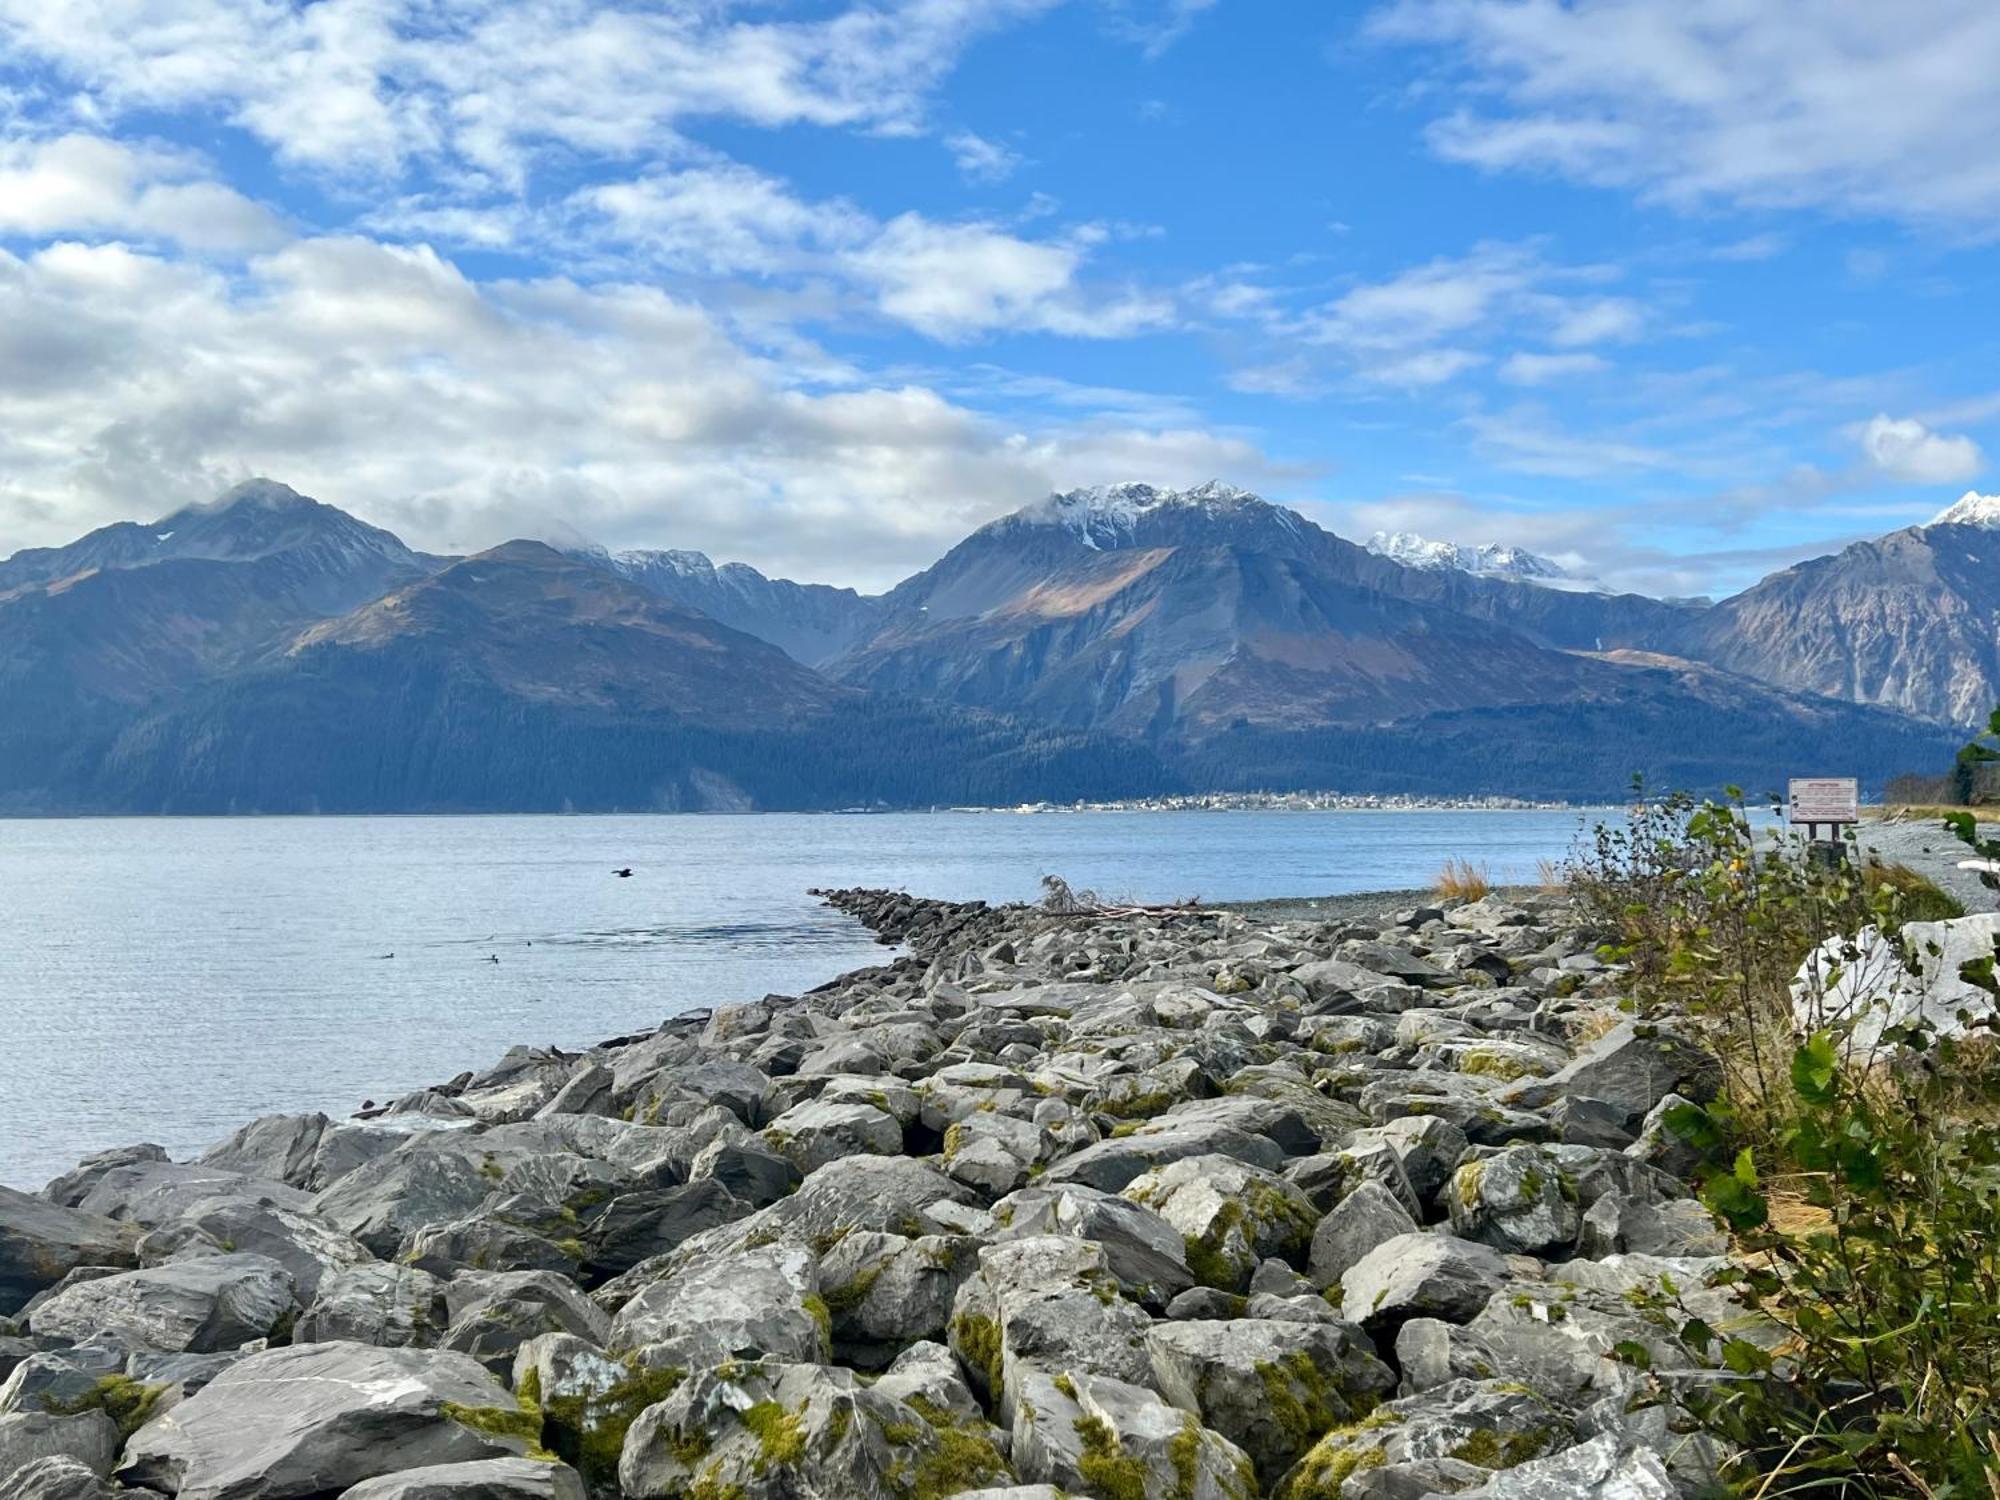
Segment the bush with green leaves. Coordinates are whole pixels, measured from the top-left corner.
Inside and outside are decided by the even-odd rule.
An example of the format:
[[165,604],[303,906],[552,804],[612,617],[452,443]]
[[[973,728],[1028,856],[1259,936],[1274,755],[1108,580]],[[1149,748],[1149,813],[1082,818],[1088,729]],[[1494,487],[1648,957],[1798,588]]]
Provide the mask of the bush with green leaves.
[[[2000,1074],[1990,1012],[1962,1014],[1963,1036],[1943,1036],[1920,1020],[1890,1027],[1863,1053],[1812,986],[1833,987],[1868,927],[1897,938],[1906,922],[1952,914],[1949,900],[1919,877],[1871,870],[1852,847],[1837,861],[1779,830],[1757,830],[1739,795],[1719,803],[1675,797],[1644,805],[1624,828],[1604,829],[1570,864],[1570,890],[1607,939],[1605,954],[1631,964],[1632,1005],[1677,1014],[1701,1032],[1723,1060],[1727,1087],[1716,1104],[1673,1109],[1666,1125],[1702,1152],[1701,1198],[1736,1234],[1736,1263],[1717,1277],[1751,1313],[1751,1326],[1717,1328],[1692,1313],[1670,1278],[1648,1302],[1655,1320],[1672,1324],[1696,1364],[1714,1367],[1714,1376],[1662,1381],[1658,1393],[1739,1450],[1725,1478],[1745,1493],[1764,1497],[1804,1490],[1941,1500],[2000,1499]],[[1959,976],[1992,993],[2000,991],[1988,962],[1968,965]],[[1816,950],[1834,961],[1810,968],[1801,987],[1801,962]],[[1614,1353],[1644,1367],[1647,1351],[1634,1343]]]
[[1805,1490],[1946,1500],[2000,1495],[2000,1125],[2000,1088],[1984,1038],[1953,1039],[1910,1025],[1899,1029],[1897,1064],[1862,1069],[1846,1059],[1839,1036],[1823,1031],[1793,1048],[1787,1069],[1790,1115],[1775,1144],[1776,1166],[1805,1199],[1774,1223],[1771,1193],[1726,1104],[1677,1108],[1667,1124],[1710,1155],[1701,1196],[1738,1234],[1739,1262],[1715,1276],[1779,1338],[1754,1340],[1688,1315],[1671,1283],[1653,1301],[1657,1309],[1678,1314],[1680,1339],[1704,1362],[1719,1362],[1733,1375],[1684,1390],[1681,1401],[1703,1427],[1740,1447],[1729,1477],[1749,1492],[1773,1495]]

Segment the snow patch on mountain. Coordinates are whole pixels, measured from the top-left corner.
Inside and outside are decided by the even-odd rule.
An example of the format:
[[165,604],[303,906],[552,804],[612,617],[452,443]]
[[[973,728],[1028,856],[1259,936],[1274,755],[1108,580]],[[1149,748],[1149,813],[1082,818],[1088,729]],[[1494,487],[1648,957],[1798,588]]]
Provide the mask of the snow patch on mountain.
[[[1142,517],[1173,509],[1197,510],[1214,517],[1250,506],[1267,506],[1267,502],[1250,492],[1214,479],[1189,489],[1177,491],[1135,481],[1055,493],[1007,519],[1023,524],[1060,526],[1072,532],[1084,545],[1099,551],[1128,544]],[[1270,506],[1275,513],[1296,520],[1291,512]]]
[[1482,576],[1571,588],[1592,586],[1553,560],[1517,546],[1488,543],[1472,546],[1427,538],[1412,532],[1375,532],[1365,544],[1367,550],[1407,566],[1430,571],[1454,570]]
[[1986,529],[2000,529],[2000,495],[1984,495],[1969,489],[1959,500],[1939,513],[1929,525],[1960,525],[1980,527]]

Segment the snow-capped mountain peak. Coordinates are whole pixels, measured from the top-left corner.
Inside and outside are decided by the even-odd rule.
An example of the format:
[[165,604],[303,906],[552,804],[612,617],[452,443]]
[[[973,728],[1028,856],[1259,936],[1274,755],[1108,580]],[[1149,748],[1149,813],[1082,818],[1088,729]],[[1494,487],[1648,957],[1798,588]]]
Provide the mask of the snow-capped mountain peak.
[[683,577],[712,579],[718,571],[711,559],[703,552],[684,549],[627,549],[607,554],[615,570],[627,576],[659,571]]
[[[1143,517],[1179,510],[1217,517],[1251,506],[1266,507],[1268,503],[1248,491],[1215,479],[1182,491],[1139,482],[1127,482],[1054,493],[1006,519],[1029,525],[1056,525],[1072,532],[1083,544],[1096,550],[1126,545]],[[1271,506],[1280,515],[1291,514]]]
[[1407,566],[1432,571],[1455,570],[1477,575],[1531,582],[1575,581],[1570,571],[1554,561],[1519,547],[1492,543],[1471,546],[1427,538],[1412,532],[1376,532],[1365,543],[1367,550]]
[[1969,490],[1959,500],[1939,513],[1929,524],[1934,525],[1961,525],[2000,530],[2000,495],[1985,495]]

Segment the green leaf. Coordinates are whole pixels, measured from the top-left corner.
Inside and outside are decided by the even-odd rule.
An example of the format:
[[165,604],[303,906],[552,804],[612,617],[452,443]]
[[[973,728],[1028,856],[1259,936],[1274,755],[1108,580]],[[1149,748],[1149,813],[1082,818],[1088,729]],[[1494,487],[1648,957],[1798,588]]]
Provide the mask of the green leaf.
[[1821,1032],[1795,1050],[1791,1065],[1791,1080],[1795,1092],[1808,1103],[1829,1104],[1835,1098],[1838,1058],[1831,1033]]
[[1753,1189],[1758,1185],[1758,1176],[1751,1148],[1745,1147],[1739,1151],[1734,1163],[1733,1174],[1735,1180],[1746,1188]]
[[1652,1357],[1646,1346],[1636,1341],[1627,1339],[1614,1344],[1610,1352],[1613,1358],[1622,1363],[1641,1370],[1650,1370],[1652,1363]]
[[1709,1111],[1694,1103],[1684,1103],[1669,1108],[1663,1115],[1663,1122],[1668,1131],[1687,1144],[1704,1153],[1719,1150],[1723,1143],[1723,1133]]
[[1756,1345],[1740,1338],[1732,1338],[1725,1342],[1722,1349],[1722,1357],[1725,1367],[1736,1373],[1746,1375],[1762,1374],[1769,1371],[1772,1363],[1771,1358],[1765,1351]]

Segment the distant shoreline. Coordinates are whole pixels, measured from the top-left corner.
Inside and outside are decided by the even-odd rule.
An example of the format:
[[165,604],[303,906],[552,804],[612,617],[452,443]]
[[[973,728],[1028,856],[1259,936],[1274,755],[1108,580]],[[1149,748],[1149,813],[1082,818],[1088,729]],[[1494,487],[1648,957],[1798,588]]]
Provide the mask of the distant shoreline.
[[741,817],[933,816],[951,814],[1024,815],[1091,813],[1236,812],[1244,811],[1433,813],[1438,812],[1586,812],[1621,811],[1626,804],[1610,802],[1570,803],[1480,799],[1421,801],[1377,801],[1362,797],[1304,803],[1281,793],[1266,802],[1250,800],[1159,799],[1124,802],[815,809],[559,810],[425,810],[314,812],[76,812],[0,811],[0,822],[132,822],[325,821],[382,819]]

